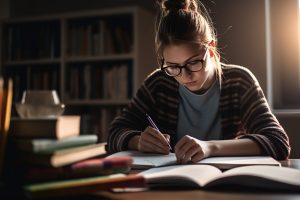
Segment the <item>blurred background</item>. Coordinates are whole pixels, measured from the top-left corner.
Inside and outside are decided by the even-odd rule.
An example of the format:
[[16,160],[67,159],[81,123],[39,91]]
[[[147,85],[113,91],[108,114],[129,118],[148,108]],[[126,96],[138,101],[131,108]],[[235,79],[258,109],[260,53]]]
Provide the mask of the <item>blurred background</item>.
[[[14,76],[14,102],[20,102],[23,89],[54,89],[58,91],[62,100],[67,105],[66,114],[79,114],[83,116],[83,132],[106,132],[107,125],[132,96],[145,76],[153,69],[157,67],[154,55],[154,48],[153,27],[157,8],[154,0],[91,0],[87,1],[79,0],[1,0],[0,5],[1,35],[1,46],[0,50],[1,72],[4,76]],[[219,40],[218,45],[220,49],[223,62],[245,66],[253,72],[259,81],[274,113],[289,135],[292,148],[291,158],[300,158],[300,136],[298,132],[300,119],[300,41],[299,0],[203,0],[210,13],[217,31]],[[122,49],[116,48],[106,53],[94,55],[93,51],[102,51],[86,47],[86,52],[73,52],[74,46],[81,45],[70,41],[73,36],[85,39],[84,34],[91,34],[96,40],[100,30],[93,30],[96,21],[103,30],[103,24],[107,25],[114,42],[118,37],[125,38],[130,42],[121,42]],[[101,88],[101,92],[94,97],[91,91],[95,90],[93,85],[102,81],[109,77],[105,82],[112,82],[110,88]],[[44,47],[48,52],[45,59],[40,52],[27,53],[32,45],[37,48]],[[34,31],[43,35],[34,45]],[[126,72],[127,77],[112,78],[112,74],[123,74]],[[118,88],[116,94],[107,94],[107,89]],[[97,73],[106,78],[97,79],[90,75]],[[118,79],[122,85],[126,85],[125,89],[114,83]],[[42,40],[53,40],[54,42],[46,43]],[[28,44],[22,42],[25,38],[29,40]],[[89,42],[89,36],[87,36],[87,47]],[[118,91],[125,93],[120,96]],[[104,69],[99,70],[100,64]],[[92,112],[96,117],[90,116]]]

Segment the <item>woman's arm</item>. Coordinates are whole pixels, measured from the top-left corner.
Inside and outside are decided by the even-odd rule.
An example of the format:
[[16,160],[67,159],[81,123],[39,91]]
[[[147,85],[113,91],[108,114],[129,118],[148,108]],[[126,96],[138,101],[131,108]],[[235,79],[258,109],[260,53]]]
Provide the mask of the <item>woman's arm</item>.
[[126,107],[122,111],[121,115],[115,118],[111,124],[109,130],[109,134],[107,142],[107,152],[112,153],[128,149],[132,149],[136,148],[132,146],[132,143],[136,144],[136,140],[137,136],[141,135],[149,125],[149,123],[146,119],[146,113],[150,114],[153,109],[156,105],[155,94],[155,90],[156,86],[159,82],[160,74],[155,72],[147,77],[147,78],[139,89],[134,97]]
[[[229,119],[236,119],[234,120],[229,120],[230,123],[234,123],[233,126],[239,127],[235,130],[235,133],[230,133],[228,129],[225,133],[232,136],[226,139],[250,139],[258,145],[261,151],[261,155],[268,155],[278,160],[282,160],[288,158],[290,151],[289,139],[288,136],[279,122],[273,114],[264,95],[259,83],[253,74],[248,69],[237,66],[230,66],[224,70],[224,75],[223,86],[228,89],[223,92],[223,96],[227,97],[231,95],[235,95],[239,98],[233,97],[231,102],[225,102],[231,105],[227,108],[225,116],[229,116]],[[239,108],[232,111],[235,114],[230,115],[231,111],[227,109],[236,109],[234,108]],[[223,119],[228,123],[227,118]]]
[[184,164],[190,161],[197,162],[207,157],[218,156],[244,156],[261,155],[261,150],[257,143],[250,139],[240,139],[224,140],[202,141],[189,136],[185,136],[177,143],[175,147],[175,151],[178,163]]
[[261,150],[257,143],[250,139],[245,138],[245,139],[222,140],[209,141],[207,142],[210,147],[210,156],[242,156],[257,155],[261,155]]

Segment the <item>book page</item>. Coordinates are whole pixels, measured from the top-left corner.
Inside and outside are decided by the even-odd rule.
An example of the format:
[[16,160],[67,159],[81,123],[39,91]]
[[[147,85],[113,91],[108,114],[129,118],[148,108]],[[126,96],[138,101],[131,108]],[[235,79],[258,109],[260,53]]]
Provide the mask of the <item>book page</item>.
[[195,164],[205,164],[212,165],[220,169],[231,169],[231,168],[244,166],[251,165],[264,165],[277,166],[281,166],[280,162],[271,157],[265,156],[243,156],[241,157],[236,156],[232,157],[214,157],[206,158],[202,160]]
[[210,186],[221,184],[236,184],[240,185],[272,189],[289,190],[293,190],[300,191],[300,170],[291,168],[284,167],[268,166],[245,166],[236,168],[226,171],[221,175],[213,180],[211,180]]
[[174,153],[171,153],[167,155],[158,154],[150,153],[146,153],[135,151],[123,151],[111,155],[107,157],[127,156],[131,156],[133,159],[133,161],[132,168],[137,169],[146,169],[148,168],[161,166],[174,165],[176,164],[176,157]]
[[[268,165],[281,166],[281,164],[273,158],[265,156],[247,156],[239,157],[214,157],[206,158],[196,163],[188,163],[191,164],[201,164],[212,165],[220,169],[230,169],[234,167],[237,167],[249,165]],[[175,154],[173,153],[166,155],[150,153],[144,153],[136,151],[123,151],[111,155],[112,157],[119,156],[129,156],[133,157],[133,168],[138,169],[145,169],[153,167],[172,165],[177,165],[177,160]]]
[[175,166],[170,166],[154,168],[145,171],[138,174],[144,176],[147,182],[151,186],[179,186],[183,187],[188,186],[193,186],[197,185],[198,187],[202,187],[212,180],[221,175],[223,173],[215,167],[207,165],[177,165]]

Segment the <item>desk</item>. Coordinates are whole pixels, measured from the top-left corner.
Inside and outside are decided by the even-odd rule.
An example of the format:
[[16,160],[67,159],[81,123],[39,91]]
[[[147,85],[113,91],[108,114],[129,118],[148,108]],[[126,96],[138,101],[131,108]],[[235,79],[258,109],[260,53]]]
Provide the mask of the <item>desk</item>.
[[[192,199],[215,200],[250,200],[300,200],[300,193],[292,193],[272,191],[267,191],[265,192],[261,190],[258,191],[253,189],[250,190],[246,189],[239,190],[237,191],[232,189],[228,190],[226,189],[224,190],[163,190],[149,191],[130,193],[121,193],[103,192],[97,193],[97,197],[98,196],[104,199],[132,200],[134,199],[141,200],[157,200],[161,199],[166,200],[181,200]],[[300,159],[291,159],[287,161],[282,161],[282,166],[300,169]]]
[[[99,192],[93,195],[65,198],[65,200],[77,200],[81,199],[98,200],[102,199],[109,200],[135,200],[133,199],[142,200],[161,200],[159,199],[168,200],[181,200],[192,199],[215,200],[278,200],[300,200],[300,193],[293,193],[273,191],[266,191],[251,189],[246,189],[232,188],[230,189],[198,190],[161,190],[137,192],[118,193],[108,192]],[[282,166],[300,169],[300,159],[291,159],[286,161],[282,161]],[[5,196],[2,196],[0,191],[0,199],[13,199]],[[13,192],[18,192],[17,190]]]

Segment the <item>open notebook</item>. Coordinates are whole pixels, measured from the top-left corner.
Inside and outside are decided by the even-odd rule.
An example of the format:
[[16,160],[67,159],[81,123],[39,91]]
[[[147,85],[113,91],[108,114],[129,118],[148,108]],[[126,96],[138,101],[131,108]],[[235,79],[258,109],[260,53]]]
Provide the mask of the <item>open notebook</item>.
[[[281,166],[280,162],[277,161],[271,157],[265,156],[246,156],[244,157],[215,157],[207,158],[202,160],[197,163],[190,163],[193,164],[200,164],[211,165],[216,167],[220,169],[230,169],[236,167],[252,165],[262,165],[277,166]],[[110,155],[110,157],[125,156],[130,156],[133,158],[133,162],[132,169],[146,169],[154,167],[167,166],[172,165],[176,165],[176,157],[174,153],[171,153],[167,155],[156,154],[150,153],[144,153],[136,151],[123,151]]]
[[300,170],[285,167],[265,166],[246,166],[234,168],[223,172],[214,166],[206,165],[176,165],[172,166],[159,167],[146,170],[139,174],[144,177],[148,186],[152,188],[173,187],[171,188],[178,187],[180,188],[185,187],[199,189],[212,188],[216,187],[231,186],[235,187],[239,186],[246,187],[250,187],[275,190],[300,191]]

